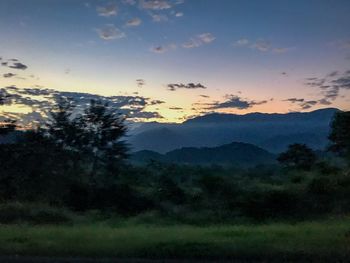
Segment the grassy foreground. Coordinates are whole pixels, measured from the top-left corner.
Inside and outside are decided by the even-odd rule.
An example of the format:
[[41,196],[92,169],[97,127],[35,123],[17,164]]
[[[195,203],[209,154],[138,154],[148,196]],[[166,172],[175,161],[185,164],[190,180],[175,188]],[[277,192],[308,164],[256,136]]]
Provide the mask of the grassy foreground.
[[290,224],[271,224],[251,226],[247,225],[198,227],[181,225],[175,226],[157,226],[137,225],[133,226],[127,225],[115,227],[104,225],[46,226],[4,225],[0,226],[0,255],[6,255],[68,257],[72,256],[83,257],[148,258],[185,258],[228,259],[232,258],[246,260],[272,259],[277,260],[289,259],[293,260],[310,259],[321,261],[346,259],[350,254],[350,219],[336,220]]

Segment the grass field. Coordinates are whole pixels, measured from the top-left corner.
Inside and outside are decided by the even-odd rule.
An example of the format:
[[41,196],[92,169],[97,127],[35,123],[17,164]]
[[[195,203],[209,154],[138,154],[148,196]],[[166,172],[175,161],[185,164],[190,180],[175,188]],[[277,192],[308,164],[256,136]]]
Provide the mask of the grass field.
[[292,224],[280,223],[274,223],[263,225],[233,225],[198,227],[181,225],[171,226],[137,225],[132,226],[128,225],[110,226],[102,224],[65,226],[48,226],[4,225],[0,226],[0,255],[8,255],[41,256],[58,257],[105,257],[128,258],[174,258],[181,259],[200,258],[254,260],[268,259],[283,260],[305,260],[312,259],[316,261],[338,260],[347,259],[350,254],[350,219],[333,220]]

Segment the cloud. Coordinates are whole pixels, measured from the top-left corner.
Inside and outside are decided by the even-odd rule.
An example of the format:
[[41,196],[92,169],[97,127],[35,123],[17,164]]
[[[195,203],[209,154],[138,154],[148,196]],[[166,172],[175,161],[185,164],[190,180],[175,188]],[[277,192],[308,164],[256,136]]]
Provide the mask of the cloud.
[[170,3],[168,1],[164,0],[140,0],[140,6],[142,9],[155,10],[162,10],[169,9],[172,7]]
[[246,38],[241,38],[236,41],[231,45],[234,47],[240,48],[244,47],[253,49],[262,52],[271,52],[279,54],[282,54],[290,51],[293,48],[285,47],[276,47],[273,45],[268,41],[263,39],[259,39],[255,41],[252,41]]
[[179,107],[169,107],[170,110],[183,110],[183,108]]
[[17,62],[13,63],[14,64],[8,66],[9,68],[22,70],[26,70],[28,67],[25,65],[19,62]]
[[[283,101],[287,101],[293,104],[296,104],[303,110],[309,109],[316,105],[321,103],[320,101],[312,100],[306,100],[303,98],[290,98]],[[322,103],[325,103],[325,101],[322,101]]]
[[342,90],[350,90],[350,69],[342,73],[338,71],[333,71],[329,73],[324,77],[319,78],[315,77],[307,78],[305,84],[308,86],[319,89],[321,94],[323,97],[319,100],[321,104],[326,105],[330,105],[331,102],[335,100],[339,97]]
[[191,39],[182,45],[182,47],[190,49],[188,48],[194,48],[199,47],[203,44],[201,42],[194,38]]
[[159,100],[151,100],[149,103],[149,105],[157,105],[165,103],[165,101]]
[[3,77],[6,78],[10,78],[16,76],[16,74],[10,73],[7,73],[3,74]]
[[320,102],[313,100],[308,100],[310,101],[306,101],[300,104],[301,108],[302,109],[304,110],[309,109],[318,104]]
[[97,9],[96,9],[99,16],[109,17],[112,16],[116,16],[118,11],[117,5],[115,3],[111,3],[103,7],[97,7]]
[[122,3],[128,5],[135,5],[136,4],[136,0],[123,0]]
[[131,117],[137,120],[143,121],[141,120],[143,119],[163,119],[164,117],[158,112],[140,112],[136,114],[131,114]]
[[207,44],[210,43],[215,40],[215,37],[210,33],[204,33],[199,35],[198,36],[198,37],[202,42]]
[[249,45],[249,43],[250,43],[248,39],[244,38],[242,38],[233,43],[233,46],[236,47],[240,47]]
[[182,12],[176,12],[175,15],[175,17],[180,17],[184,16],[184,13]]
[[104,27],[105,28],[98,29],[96,30],[100,38],[104,40],[108,40],[121,39],[126,37],[125,33],[123,32],[112,24],[109,24]]
[[212,42],[216,39],[211,33],[202,33],[204,34],[200,34],[192,38],[186,42],[182,45],[185,48],[194,48],[199,47],[203,45],[208,44]]
[[137,78],[136,83],[139,88],[142,88],[145,84],[145,80],[143,79],[138,79]]
[[167,51],[166,48],[165,48],[162,46],[155,46],[157,47],[152,47],[151,50],[152,52],[157,53],[163,53]]
[[10,94],[6,89],[2,88],[0,88],[0,105],[12,104],[11,103]]
[[209,98],[211,96],[205,95],[199,95],[200,97],[205,98]]
[[271,50],[275,53],[282,54],[287,52],[291,50],[291,48],[274,48]]
[[153,21],[156,22],[161,22],[168,21],[168,16],[164,14],[150,14],[150,17],[151,15]]
[[271,46],[270,42],[263,40],[259,40],[255,42],[251,47],[252,48],[262,52],[265,52],[270,50]]
[[225,109],[233,108],[241,110],[250,108],[256,105],[260,105],[268,103],[268,101],[267,100],[257,101],[244,99],[236,95],[226,95],[225,97],[225,101],[221,102],[216,102],[203,104],[201,104],[205,106],[205,109],[210,110]]
[[[156,100],[141,96],[102,96],[94,94],[75,92],[63,92],[51,89],[39,88],[19,88],[15,86],[11,86],[4,88],[0,88],[0,97],[4,98],[3,102],[10,105],[16,105],[27,106],[41,116],[41,122],[48,116],[48,113],[59,100],[62,97],[72,100],[76,106],[77,112],[82,112],[89,105],[91,100],[100,100],[105,103],[107,103],[118,111],[123,114],[130,120],[139,120],[153,118],[164,118],[157,112],[147,111],[146,107],[166,103],[161,100]],[[22,115],[17,117],[23,117],[23,113]]]
[[333,103],[331,102],[325,98],[319,100],[319,104],[324,105],[330,105]]
[[332,71],[334,72],[330,72],[327,76],[328,77],[333,77],[337,76],[339,72],[337,71]]
[[179,83],[181,84],[167,84],[167,88],[171,91],[174,91],[178,89],[205,89],[208,88],[203,85],[199,83],[196,84],[192,83],[185,84]]
[[178,47],[174,44],[167,44],[169,45],[162,46],[162,45],[151,47],[150,51],[154,53],[156,53],[161,54],[171,50],[177,49],[175,48]]
[[301,98],[302,99],[296,98],[291,98],[284,100],[292,103],[301,103],[305,101],[305,100]]
[[131,19],[126,22],[126,26],[133,27],[135,27],[141,25],[142,22],[140,18],[134,18],[132,19]]

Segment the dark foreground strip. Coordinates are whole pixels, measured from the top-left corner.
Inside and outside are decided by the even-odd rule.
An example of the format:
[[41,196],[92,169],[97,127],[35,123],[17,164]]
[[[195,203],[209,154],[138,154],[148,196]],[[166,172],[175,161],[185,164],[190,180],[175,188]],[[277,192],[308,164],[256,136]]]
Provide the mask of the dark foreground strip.
[[217,263],[273,263],[286,263],[284,262],[293,263],[308,263],[313,262],[317,263],[324,262],[343,263],[350,262],[346,260],[342,259],[336,259],[330,260],[330,258],[319,259],[298,259],[300,260],[292,259],[281,259],[273,258],[275,259],[247,260],[237,260],[233,259],[217,260],[202,260],[194,259],[190,260],[182,259],[184,260],[172,259],[159,259],[155,260],[149,259],[123,259],[107,258],[103,259],[93,258],[83,258],[79,257],[73,258],[63,258],[41,257],[12,256],[0,256],[0,263]]

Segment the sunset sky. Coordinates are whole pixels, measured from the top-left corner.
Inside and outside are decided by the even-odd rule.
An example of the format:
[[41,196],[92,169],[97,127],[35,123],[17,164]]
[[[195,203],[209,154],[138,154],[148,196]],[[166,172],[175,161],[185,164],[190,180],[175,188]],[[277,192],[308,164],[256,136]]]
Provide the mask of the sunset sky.
[[[29,113],[33,104],[30,99],[45,99],[45,92],[39,91],[49,89],[53,92],[76,92],[73,94],[90,93],[120,100],[126,99],[132,104],[138,103],[138,113],[145,113],[135,116],[135,120],[147,121],[180,122],[189,117],[215,111],[232,113],[308,111],[328,107],[335,107],[350,111],[350,0],[250,0],[123,0],[113,1],[73,0],[0,0],[0,88],[5,92],[20,94],[21,98],[2,107],[2,112]],[[41,106],[35,105],[37,112]]]

